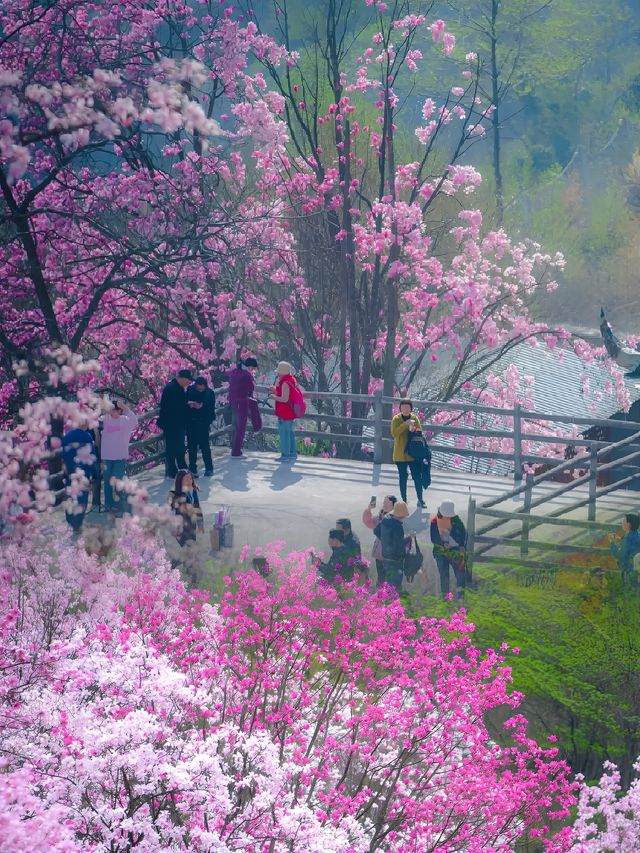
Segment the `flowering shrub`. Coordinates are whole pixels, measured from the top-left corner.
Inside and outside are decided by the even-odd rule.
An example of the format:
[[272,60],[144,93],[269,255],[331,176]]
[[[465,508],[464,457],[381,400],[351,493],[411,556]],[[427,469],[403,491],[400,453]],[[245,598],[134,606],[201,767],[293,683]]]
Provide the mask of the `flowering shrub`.
[[[208,604],[205,594],[185,588],[156,541],[132,521],[108,558],[92,557],[57,533],[6,548],[2,561],[0,644],[0,690],[3,770],[0,794],[4,849],[59,850],[340,851],[509,850],[522,832],[545,839],[549,850],[566,850],[566,835],[551,836],[549,820],[565,816],[574,799],[566,765],[526,736],[526,721],[517,712],[520,696],[508,694],[509,670],[498,653],[481,653],[472,643],[473,628],[460,612],[449,620],[409,620],[397,598],[348,586],[319,588],[305,565],[305,555],[293,553],[283,560],[269,549],[270,579],[249,570],[229,586],[219,607]],[[484,714],[504,705],[513,710],[499,743],[488,737]]]
[[[578,808],[578,816],[573,829],[574,844],[571,848],[572,853],[630,853],[640,849],[640,778],[635,777],[626,793],[622,793],[619,770],[611,762],[605,762],[603,775],[598,786],[583,785],[580,792]],[[640,773],[640,758],[635,765],[636,773]]]

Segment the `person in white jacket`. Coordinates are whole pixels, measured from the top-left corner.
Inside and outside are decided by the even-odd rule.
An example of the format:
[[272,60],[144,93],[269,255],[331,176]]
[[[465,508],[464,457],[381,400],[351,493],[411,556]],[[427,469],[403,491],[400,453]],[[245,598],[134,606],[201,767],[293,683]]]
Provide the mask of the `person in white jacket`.
[[138,417],[122,402],[112,401],[112,408],[106,415],[103,421],[100,447],[104,481],[105,511],[117,514],[121,514],[127,510],[126,498],[114,486],[114,481],[124,479],[129,455],[129,444],[131,436],[137,425]]

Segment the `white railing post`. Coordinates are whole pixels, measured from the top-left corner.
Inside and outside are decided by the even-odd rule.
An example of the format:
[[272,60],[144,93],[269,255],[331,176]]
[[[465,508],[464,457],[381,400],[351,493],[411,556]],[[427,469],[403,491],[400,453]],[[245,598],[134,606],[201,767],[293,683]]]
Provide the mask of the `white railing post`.
[[522,457],[522,425],[521,406],[517,402],[514,406],[513,419],[514,464],[514,483],[516,486],[521,482],[523,474]]
[[470,495],[468,504],[467,523],[466,556],[466,570],[468,577],[468,585],[472,586],[472,577],[475,546],[476,507],[476,502]]
[[[525,480],[526,486],[523,504],[523,513],[528,514],[530,513],[531,509],[533,482],[533,474],[528,473]],[[528,554],[528,545],[530,525],[528,521],[523,520],[522,524],[521,543],[521,556]]]
[[588,521],[596,521],[597,476],[598,472],[598,450],[596,446],[591,445],[590,449],[589,468],[589,492],[588,515]]
[[383,400],[382,402],[383,392],[381,388],[374,392],[374,402],[373,406],[374,412],[374,449],[373,460],[374,464],[382,464],[383,458]]

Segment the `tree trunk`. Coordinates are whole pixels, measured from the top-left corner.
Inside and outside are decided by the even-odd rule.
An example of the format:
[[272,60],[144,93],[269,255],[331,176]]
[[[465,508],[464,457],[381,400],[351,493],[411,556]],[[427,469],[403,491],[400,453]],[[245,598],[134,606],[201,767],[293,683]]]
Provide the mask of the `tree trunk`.
[[494,109],[491,117],[493,133],[493,167],[495,187],[496,213],[496,223],[499,228],[503,225],[504,213],[504,200],[503,181],[501,169],[501,144],[500,111],[500,89],[499,85],[500,73],[497,57],[497,43],[496,24],[499,12],[499,0],[492,0],[491,23],[491,70],[492,92],[492,102]]

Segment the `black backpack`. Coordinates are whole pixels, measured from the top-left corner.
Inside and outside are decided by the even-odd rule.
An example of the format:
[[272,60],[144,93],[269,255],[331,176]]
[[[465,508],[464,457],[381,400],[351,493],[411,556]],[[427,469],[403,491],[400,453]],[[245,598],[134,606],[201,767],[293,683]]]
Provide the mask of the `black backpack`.
[[404,575],[409,582],[412,582],[417,574],[421,570],[423,563],[423,555],[419,546],[416,535],[408,536],[409,543],[413,540],[415,548],[414,552],[409,551],[404,554],[403,561],[403,571]]

